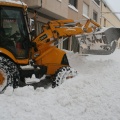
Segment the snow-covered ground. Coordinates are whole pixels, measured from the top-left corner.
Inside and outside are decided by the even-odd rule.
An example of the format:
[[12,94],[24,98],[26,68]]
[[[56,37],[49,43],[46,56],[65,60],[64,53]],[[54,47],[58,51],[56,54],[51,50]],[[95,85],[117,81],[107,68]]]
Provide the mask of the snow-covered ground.
[[13,91],[11,87],[8,87],[4,94],[0,94],[0,120],[120,120],[120,49],[116,49],[116,50],[113,54],[105,56],[90,55],[88,56],[80,56],[78,53],[74,54],[72,52],[68,52],[68,56],[71,66],[75,68],[79,73],[75,78],[70,79],[66,81],[60,86],[53,89],[49,87],[48,89],[41,88],[37,88],[35,91],[32,86],[22,87],[24,88],[18,88]]

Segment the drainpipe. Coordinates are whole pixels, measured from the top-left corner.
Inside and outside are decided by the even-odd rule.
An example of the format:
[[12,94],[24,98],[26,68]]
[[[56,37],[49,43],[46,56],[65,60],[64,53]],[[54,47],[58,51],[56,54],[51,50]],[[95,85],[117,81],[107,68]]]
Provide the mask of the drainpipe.
[[103,1],[101,0],[101,8],[100,19],[100,26],[102,23],[102,7]]
[[41,7],[39,8],[42,8],[42,0],[41,1]]
[[41,4],[41,6],[35,9],[34,14],[34,19],[35,31],[35,37],[37,37],[37,9],[43,8],[42,7],[42,0],[40,0]]

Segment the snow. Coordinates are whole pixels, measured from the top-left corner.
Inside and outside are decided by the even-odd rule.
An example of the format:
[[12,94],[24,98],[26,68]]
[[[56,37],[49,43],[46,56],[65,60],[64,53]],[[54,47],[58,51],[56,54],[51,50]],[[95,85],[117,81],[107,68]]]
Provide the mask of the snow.
[[69,4],[68,7],[77,12],[78,12],[78,8],[77,10],[73,5]]
[[28,86],[20,88],[14,89],[14,91],[12,87],[8,87],[5,93],[0,95],[0,120],[119,120],[120,118],[120,62],[120,49],[116,49],[114,53],[110,55],[95,55],[81,56],[80,54],[71,52],[66,52],[70,62],[70,65],[78,71],[78,75],[75,77],[65,81],[62,85],[53,89],[49,87],[45,89],[41,87],[34,90],[32,86]]
[[39,79],[35,77],[34,73],[31,78],[26,78],[25,81],[26,84],[35,83],[41,82],[40,81],[45,79],[46,76],[45,75]]
[[63,0],[58,0],[60,2]]
[[83,13],[83,16],[87,18],[88,19],[90,19],[88,16]]
[[25,3],[20,1],[21,0],[0,0],[0,2],[8,2],[18,4],[23,5],[27,5]]

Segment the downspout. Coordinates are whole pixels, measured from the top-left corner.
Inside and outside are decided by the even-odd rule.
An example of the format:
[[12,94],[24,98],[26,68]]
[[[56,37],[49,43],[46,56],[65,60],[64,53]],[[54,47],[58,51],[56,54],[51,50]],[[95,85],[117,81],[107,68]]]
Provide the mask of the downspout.
[[101,8],[100,19],[100,26],[102,23],[102,7],[103,1],[101,0]]
[[34,19],[35,31],[35,37],[37,37],[37,9],[43,8],[42,7],[42,0],[40,0],[41,4],[41,6],[34,11]]
[[42,8],[42,0],[41,1],[41,7],[39,8]]

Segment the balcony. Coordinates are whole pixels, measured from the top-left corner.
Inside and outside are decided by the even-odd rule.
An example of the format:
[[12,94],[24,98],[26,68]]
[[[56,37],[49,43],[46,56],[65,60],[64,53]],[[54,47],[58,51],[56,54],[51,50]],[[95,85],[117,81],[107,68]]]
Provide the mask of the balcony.
[[[32,1],[34,0],[29,0],[29,3],[28,0],[24,0],[24,1],[28,6],[29,9],[31,9],[35,10],[40,13],[44,15],[46,15],[53,18],[58,19],[63,19],[68,17],[68,2],[66,1],[56,0],[52,0],[52,2],[49,0],[41,0],[43,1],[39,0],[36,0]],[[42,5],[42,9],[41,7]]]

